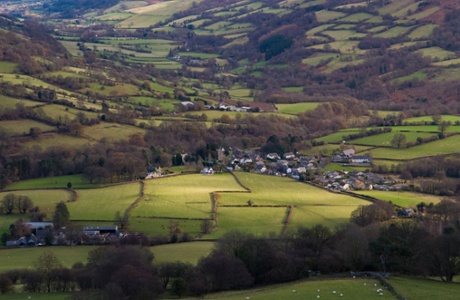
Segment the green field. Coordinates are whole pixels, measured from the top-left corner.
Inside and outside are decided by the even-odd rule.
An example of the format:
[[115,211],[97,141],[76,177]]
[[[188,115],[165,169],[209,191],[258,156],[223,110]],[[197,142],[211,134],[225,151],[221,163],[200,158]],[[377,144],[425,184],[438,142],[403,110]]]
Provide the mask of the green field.
[[209,176],[198,174],[193,175],[179,176],[150,180],[146,181],[145,199],[133,210],[131,215],[134,217],[161,217],[184,218],[210,218],[212,207],[210,193],[216,191],[245,191],[237,183],[230,174],[217,174]]
[[73,189],[92,188],[96,188],[99,186],[94,184],[90,184],[82,175],[64,175],[66,176],[61,176],[41,178],[34,179],[24,180],[8,185],[4,190],[19,190],[32,189],[55,188],[67,188],[67,183],[71,181]]
[[[394,135],[400,133],[395,131],[396,132],[385,133],[352,140],[351,143],[356,144],[374,146],[391,146],[391,140],[393,139]],[[431,133],[409,132],[402,133],[406,136],[406,142],[415,142],[418,137],[425,138],[436,134]]]
[[330,21],[336,19],[338,19],[345,16],[345,14],[341,12],[332,11],[328,10],[322,10],[320,11],[315,13],[317,18],[318,22],[322,22],[321,23]]
[[[71,193],[64,189],[56,189],[54,190],[32,190],[10,191],[0,192],[0,199],[3,199],[4,196],[10,193],[18,195],[24,195],[29,197],[33,202],[34,206],[39,206],[41,212],[47,213],[48,218],[52,218],[52,214],[54,211],[56,204],[62,201],[66,202],[71,200]],[[18,215],[15,217],[27,219],[29,216],[27,213],[26,215]],[[4,217],[0,214],[0,218]]]
[[[283,207],[219,207],[217,218],[217,230],[205,236],[205,238],[217,238],[230,231],[237,230],[258,235],[262,235],[266,236],[272,232],[276,237],[281,233],[283,226],[283,221],[286,214],[287,208]],[[224,195],[223,199],[227,199],[227,195]],[[248,195],[246,199],[251,198]]]
[[427,204],[431,203],[435,204],[439,203],[442,199],[442,197],[431,195],[411,192],[399,191],[380,191],[374,190],[370,191],[366,191],[354,191],[354,193],[362,195],[370,196],[378,199],[386,201],[390,201],[394,204],[403,207],[408,208],[410,207],[415,208],[418,203],[424,202]]
[[[103,188],[78,190],[78,200],[67,204],[70,214],[71,220],[114,220],[115,213],[118,211],[123,212],[140,196],[140,183],[136,182],[118,185]],[[98,209],[92,209],[92,207],[96,208]]]
[[23,146],[27,149],[24,151],[33,151],[33,146],[40,146],[42,150],[52,147],[62,147],[66,145],[71,145],[75,147],[86,145],[91,142],[89,140],[84,138],[67,135],[54,133],[47,133],[42,135],[39,139],[23,143]]
[[340,19],[340,21],[345,22],[354,22],[358,23],[358,22],[370,19],[374,17],[373,15],[366,13],[354,13],[356,14],[352,14]]
[[371,155],[375,158],[401,159],[405,160],[437,155],[457,153],[460,146],[460,135],[456,135],[451,137],[424,144],[405,149],[386,148],[382,148],[376,149],[370,151]]
[[[14,269],[29,268],[33,267],[34,263],[43,252],[49,251],[54,252],[62,264],[66,267],[71,267],[74,263],[79,262],[86,263],[90,251],[98,248],[99,246],[57,246],[53,247],[18,248],[12,249],[0,249],[0,255],[3,261],[0,265],[0,273]],[[214,246],[214,242],[192,242],[188,243],[183,243],[169,244],[151,247],[148,248],[155,256],[153,263],[155,264],[178,261],[189,263],[196,265],[199,259],[204,256],[208,255]]]
[[431,48],[426,48],[416,51],[419,53],[420,53],[425,56],[429,56],[433,59],[445,60],[453,58],[455,58],[455,53],[453,52],[444,50],[439,47],[429,47]]
[[20,103],[26,107],[34,106],[40,104],[40,103],[28,100],[23,99],[19,99],[10,97],[4,95],[0,95],[0,107],[5,108],[13,109],[17,107],[15,106]]
[[3,131],[10,135],[28,135],[30,130],[30,128],[35,127],[40,128],[43,132],[47,131],[51,131],[55,129],[54,127],[45,124],[32,120],[6,120],[4,121],[0,121],[0,131]]
[[[310,280],[284,284],[267,286],[247,290],[237,291],[231,291],[207,295],[200,299],[216,299],[237,300],[241,299],[262,300],[318,299],[318,298],[327,300],[336,299],[348,299],[352,300],[361,299],[371,300],[378,299],[396,299],[390,292],[384,291],[382,297],[375,291],[382,287],[377,280],[371,279],[326,279],[324,280]],[[183,298],[186,299],[194,299],[192,298]]]
[[374,35],[375,37],[386,38],[392,38],[400,36],[405,34],[412,28],[408,27],[396,26],[388,30]]
[[66,267],[71,267],[74,263],[79,262],[87,263],[88,252],[98,247],[96,246],[77,246],[71,247],[65,246],[57,247],[44,247],[26,248],[4,249],[0,250],[0,254],[2,257],[2,262],[0,265],[0,273],[3,272],[14,269],[27,268],[33,268],[34,264],[42,253],[49,251],[54,252],[62,264]]
[[427,76],[428,75],[424,72],[422,71],[418,71],[411,74],[393,79],[392,82],[393,83],[400,83],[409,80],[415,79],[424,80]]
[[460,58],[456,58],[458,59],[452,59],[444,61],[438,62],[433,63],[434,66],[445,67],[447,67],[455,65],[459,65],[460,63]]
[[154,264],[169,262],[179,261],[189,263],[196,265],[201,257],[207,256],[211,252],[214,247],[215,243],[213,242],[191,242],[189,243],[181,243],[161,245],[152,247],[149,248],[154,255]]
[[18,64],[16,63],[4,61],[0,61],[0,69],[2,73],[14,73],[16,70],[18,66]]
[[315,139],[318,141],[323,141],[326,143],[341,143],[343,140],[343,136],[350,134],[358,133],[359,132],[358,130],[354,131],[342,131],[341,129],[341,131],[327,135],[327,136],[322,137]]
[[[416,117],[405,119],[404,122],[411,123],[417,123],[426,122],[430,123],[434,121],[433,120],[432,116],[424,116],[422,117]],[[460,122],[460,116],[450,115],[441,115],[441,120],[444,121],[450,121],[451,123]],[[455,131],[460,131],[460,128],[456,127],[454,127]]]
[[413,39],[417,39],[428,38],[432,33],[434,29],[438,27],[437,25],[433,24],[429,24],[427,25],[421,26],[412,31],[408,36],[409,38]]
[[114,140],[127,139],[130,135],[141,134],[143,137],[146,131],[143,129],[133,126],[114,123],[99,123],[101,124],[94,125],[85,129],[85,135],[91,139],[95,140],[99,140],[103,138],[110,140]]
[[[148,236],[170,236],[169,225],[171,220],[178,222],[179,226],[183,232],[188,234],[193,237],[196,237],[202,233],[201,227],[202,221],[200,220],[181,220],[170,218],[171,219],[163,218],[135,217],[131,217],[129,227],[129,231],[134,232],[139,232],[144,234]],[[113,221],[109,224],[105,224],[101,223],[100,225],[112,225]],[[91,223],[85,223],[88,225],[92,225]]]
[[318,102],[302,102],[304,103],[286,104],[277,104],[276,107],[278,108],[278,112],[288,114],[299,114],[306,111],[313,110],[321,103]]
[[311,66],[317,66],[321,64],[323,64],[328,60],[333,59],[337,59],[339,55],[336,53],[315,53],[309,57],[302,60],[302,63]]
[[367,34],[361,33],[357,33],[356,31],[352,30],[332,30],[328,31],[324,31],[321,33],[329,36],[335,40],[346,40],[352,38],[360,38],[365,36]]
[[[242,183],[251,189],[253,193],[223,193],[221,203],[217,217],[220,225],[221,216],[221,212],[224,212],[224,225],[239,220],[239,226],[251,232],[265,233],[274,232],[281,228],[281,221],[285,217],[288,205],[295,205],[294,211],[292,217],[290,227],[295,228],[299,225],[309,226],[320,223],[330,226],[334,226],[342,224],[348,221],[351,211],[360,205],[365,205],[369,203],[353,197],[333,193],[307,184],[301,183],[292,179],[241,172],[237,172],[236,174]],[[237,207],[239,208],[221,207],[227,205],[247,205],[248,200],[252,201],[254,205],[279,205],[279,208],[264,207],[260,212],[266,219],[256,216],[259,212],[259,207]],[[259,220],[268,226],[261,227],[256,220]],[[269,228],[271,223],[278,226]],[[230,215],[233,213],[235,217],[231,220]],[[272,219],[268,216],[272,215]]]
[[455,300],[459,298],[460,290],[460,284],[456,283],[447,283],[439,281],[424,279],[400,277],[390,277],[388,281],[394,288],[408,300],[427,300],[436,299],[451,300]]

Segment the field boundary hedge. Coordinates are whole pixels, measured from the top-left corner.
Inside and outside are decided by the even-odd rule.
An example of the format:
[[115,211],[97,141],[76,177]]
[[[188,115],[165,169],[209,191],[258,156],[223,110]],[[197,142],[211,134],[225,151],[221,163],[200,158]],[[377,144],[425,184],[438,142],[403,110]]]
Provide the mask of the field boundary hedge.
[[289,205],[287,208],[287,210],[285,218],[283,222],[283,227],[281,232],[281,236],[282,238],[285,234],[290,223],[291,218],[294,210],[295,205]]

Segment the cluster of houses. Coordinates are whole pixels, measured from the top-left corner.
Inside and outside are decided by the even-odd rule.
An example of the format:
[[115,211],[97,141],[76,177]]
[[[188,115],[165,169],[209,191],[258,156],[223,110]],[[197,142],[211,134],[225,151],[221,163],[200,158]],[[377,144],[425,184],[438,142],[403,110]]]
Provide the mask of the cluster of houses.
[[344,150],[338,155],[333,156],[332,159],[333,162],[338,163],[345,165],[370,165],[372,162],[372,158],[366,155],[356,155],[354,149],[346,149],[348,150]]
[[[232,171],[237,171],[242,170],[270,175],[291,177],[298,180],[301,178],[302,174],[315,177],[310,179],[317,184],[334,191],[371,190],[382,190],[386,191],[399,190],[406,188],[405,184],[396,184],[396,182],[381,175],[370,172],[366,172],[354,171],[350,172],[344,171],[334,171],[316,172],[317,169],[322,167],[330,161],[330,158],[324,158],[320,159],[310,156],[297,155],[292,152],[285,153],[281,156],[277,153],[270,153],[263,155],[258,150],[248,150],[242,151],[235,147],[232,151],[232,157],[226,166],[227,170]],[[356,156],[354,149],[348,149],[336,156],[332,157],[332,161],[344,165],[369,166],[373,158],[366,156]],[[201,172],[202,174],[211,175],[216,171],[211,167],[204,167]],[[219,152],[223,152],[222,148]]]
[[118,241],[123,236],[116,225],[112,226],[86,226],[81,230],[77,230],[62,228],[54,231],[53,222],[26,222],[23,224],[30,229],[30,233],[15,240],[7,241],[5,247],[31,247],[47,245],[64,245],[87,244],[93,245],[96,244],[104,244]]
[[376,190],[391,191],[404,189],[407,186],[403,184],[398,184],[393,180],[385,177],[381,175],[370,172],[350,171],[352,172],[342,171],[327,171],[322,174],[322,176],[316,176],[316,182],[325,187],[331,190],[336,191],[368,190]]
[[264,156],[259,151],[253,150],[240,151],[239,149],[235,148],[232,152],[233,154],[231,159],[227,165],[226,168],[230,171],[246,170],[264,174],[280,176],[288,176],[299,180],[301,174],[307,173],[307,170],[316,170],[318,167],[318,162],[314,157],[308,156],[298,156],[291,152],[286,153],[281,157],[276,153],[270,153]]

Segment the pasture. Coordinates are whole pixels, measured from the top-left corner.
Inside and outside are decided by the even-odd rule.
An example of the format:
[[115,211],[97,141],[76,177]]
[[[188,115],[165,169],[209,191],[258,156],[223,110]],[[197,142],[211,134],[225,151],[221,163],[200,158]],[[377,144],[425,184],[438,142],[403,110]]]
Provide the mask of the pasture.
[[0,121],[0,131],[4,131],[9,135],[29,135],[30,128],[35,127],[40,129],[44,132],[45,131],[52,131],[56,128],[33,120],[26,119],[28,120],[8,120]]
[[451,300],[455,300],[459,298],[460,288],[460,284],[456,283],[447,283],[439,281],[419,278],[395,277],[390,277],[388,281],[394,288],[408,300],[427,300],[436,299]]
[[34,146],[39,146],[42,150],[47,149],[51,147],[62,147],[66,145],[71,145],[75,147],[79,147],[92,142],[84,138],[67,135],[54,133],[46,133],[42,134],[40,138],[35,140],[31,140],[27,142],[23,143],[25,151],[34,151]]
[[[352,140],[351,143],[355,144],[373,146],[391,146],[391,141],[395,135],[400,132],[396,132],[385,133],[361,138]],[[406,132],[402,133],[406,136],[406,142],[415,142],[418,137],[424,138],[429,137],[434,135],[433,133],[415,132]]]
[[409,148],[405,149],[385,148],[374,149],[369,151],[371,155],[375,158],[400,159],[404,160],[411,159],[420,158],[428,156],[441,155],[446,154],[457,153],[460,146],[460,135],[455,135],[450,137],[432,142]]
[[99,123],[101,124],[94,125],[90,127],[85,129],[85,136],[93,140],[99,140],[103,138],[110,140],[114,140],[127,139],[129,136],[137,134],[144,136],[145,130],[135,126],[113,123]]
[[154,259],[153,263],[156,264],[167,262],[179,261],[196,265],[201,257],[207,256],[211,252],[214,247],[215,243],[213,242],[190,242],[188,243],[181,243],[161,245],[152,247],[149,247],[150,251],[154,254]]
[[[74,263],[78,262],[87,263],[88,255],[89,252],[101,246],[75,246],[71,247],[65,246],[59,247],[55,247],[16,248],[14,249],[0,249],[0,255],[2,258],[2,264],[0,264],[0,273],[14,269],[29,268],[33,268],[34,264],[42,253],[49,251],[54,252],[63,266],[70,268]],[[214,242],[191,242],[187,243],[180,243],[155,246],[147,248],[154,254],[153,264],[178,261],[189,263],[196,265],[200,258],[209,254],[214,246]]]
[[40,104],[40,103],[33,101],[22,99],[14,98],[3,95],[0,95],[0,107],[5,108],[12,109],[16,108],[17,103],[18,104],[21,104],[27,107],[38,105]]
[[397,26],[393,27],[388,30],[374,35],[375,37],[384,38],[394,38],[405,34],[412,28],[410,27]]
[[[359,130],[357,129],[352,131],[348,130],[341,130],[337,132],[333,133],[323,137],[317,138],[316,141],[322,141],[326,143],[340,143],[344,140],[343,137],[347,135],[352,134],[359,133]],[[349,141],[352,143],[355,141]]]
[[421,26],[412,31],[409,35],[408,33],[408,37],[412,39],[417,39],[428,38],[432,33],[434,29],[438,27],[437,25],[433,24],[426,24],[428,25]]
[[111,186],[103,188],[78,190],[78,197],[76,201],[67,203],[67,205],[70,215],[71,220],[96,220],[109,221],[114,220],[115,214],[119,210],[122,214],[140,195],[140,183],[138,182]]
[[318,22],[323,23],[324,23],[341,18],[346,16],[346,14],[339,12],[328,10],[322,10],[320,11],[315,13],[317,18]]
[[160,217],[183,218],[211,218],[212,205],[210,193],[216,191],[245,191],[238,184],[230,174],[217,174],[209,176],[197,174],[191,175],[170,177],[145,181],[146,186],[144,200],[130,213],[134,217]]
[[428,48],[424,48],[417,51],[415,52],[419,53],[423,54],[422,55],[431,57],[432,59],[445,60],[455,58],[455,53],[450,51],[444,50],[439,47],[430,47]]
[[41,178],[32,179],[19,181],[11,184],[7,186],[4,190],[21,190],[32,189],[61,188],[63,189],[67,188],[67,183],[71,181],[73,189],[96,188],[100,186],[94,184],[90,184],[82,175],[64,175],[66,176],[61,176]]
[[14,73],[16,70],[18,66],[18,64],[16,63],[4,61],[1,61],[0,64],[0,69],[2,73]]
[[[38,206],[40,209],[40,211],[46,213],[48,218],[52,218],[52,215],[54,212],[56,204],[62,201],[67,202],[71,200],[71,194],[68,190],[64,189],[55,189],[51,190],[28,190],[12,191],[8,191],[0,192],[0,199],[3,199],[5,195],[12,193],[11,194],[28,196],[33,202],[34,206]],[[28,213],[27,215],[16,215],[16,218],[23,218],[25,219],[29,217]],[[4,216],[0,216],[1,219]]]
[[423,80],[427,77],[427,74],[425,72],[421,71],[418,71],[411,74],[404,76],[399,77],[392,80],[392,83],[401,83],[405,81],[414,79]]
[[62,105],[52,104],[47,105],[34,109],[39,113],[43,113],[47,116],[56,121],[58,121],[62,124],[68,124],[68,122],[75,119],[79,113],[83,113],[86,118],[91,118],[98,119],[98,114],[94,112],[83,111],[74,108],[70,108]]
[[281,233],[283,226],[283,221],[287,211],[287,207],[219,207],[217,218],[217,230],[203,237],[206,239],[209,238],[217,238],[230,231],[237,230],[258,235],[266,236],[272,232],[276,237]]
[[[371,279],[327,279],[323,280],[307,280],[275,285],[265,286],[248,290],[232,291],[206,295],[201,299],[210,300],[218,299],[235,300],[243,299],[260,300],[276,300],[315,299],[319,298],[328,300],[335,299],[348,299],[352,300],[361,299],[371,300],[378,299],[396,299],[392,294],[384,289],[377,280]],[[385,290],[381,296],[375,291],[381,287]],[[183,298],[186,299],[193,299],[191,298]]]
[[435,204],[439,203],[442,199],[442,197],[426,194],[417,193],[413,192],[399,191],[382,191],[372,190],[370,191],[366,190],[361,191],[355,191],[352,193],[369,196],[382,200],[386,201],[391,202],[396,205],[407,208],[415,208],[418,203],[424,202],[427,204],[431,203]]
[[460,63],[460,58],[456,58],[458,59],[453,59],[445,61],[437,62],[433,63],[434,66],[447,67],[454,65],[459,65]]
[[[423,116],[421,117],[416,117],[405,119],[404,122],[410,123],[431,123],[434,121],[433,120],[432,116]],[[460,116],[452,115],[441,115],[441,120],[451,122],[451,123],[460,122]],[[453,127],[458,129],[455,131],[460,131],[460,128],[456,127]]]
[[[168,218],[131,217],[129,227],[129,231],[134,232],[139,232],[144,234],[148,236],[170,236],[169,227],[170,221],[178,222],[179,227],[183,232],[188,234],[194,237],[198,236],[202,232],[201,228],[202,220],[185,220]],[[105,225],[111,225],[114,223],[112,222]]]
[[276,107],[278,108],[278,112],[280,113],[289,114],[295,114],[295,115],[311,110],[313,110],[321,103],[317,102],[302,102],[304,103],[284,104],[277,104]]
[[49,251],[54,252],[63,266],[70,268],[74,263],[79,262],[87,263],[87,260],[89,251],[97,248],[97,246],[79,246],[69,247],[44,247],[26,248],[4,249],[0,249],[0,254],[2,257],[2,264],[0,264],[0,273],[10,270],[25,268],[25,269],[34,268],[34,264],[42,253]]

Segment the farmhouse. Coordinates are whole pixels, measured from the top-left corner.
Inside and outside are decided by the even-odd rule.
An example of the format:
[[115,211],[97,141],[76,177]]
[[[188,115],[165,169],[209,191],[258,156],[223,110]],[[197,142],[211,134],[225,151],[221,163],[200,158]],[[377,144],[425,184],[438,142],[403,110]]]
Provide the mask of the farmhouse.
[[83,228],[83,232],[88,235],[95,235],[112,234],[119,235],[119,233],[118,226],[112,225],[114,226],[88,226]]
[[278,154],[276,153],[270,153],[266,155],[266,158],[272,160],[279,160],[280,158]]
[[294,153],[292,152],[288,152],[283,155],[284,159],[290,160],[295,158],[296,157]]
[[349,149],[342,151],[342,152],[340,156],[344,157],[349,158],[353,157],[355,153],[355,150],[353,149]]
[[351,163],[356,163],[361,164],[370,163],[372,162],[372,158],[368,156],[353,156],[351,159]]
[[207,175],[211,175],[215,173],[215,172],[212,167],[205,167],[201,172],[201,174]]

